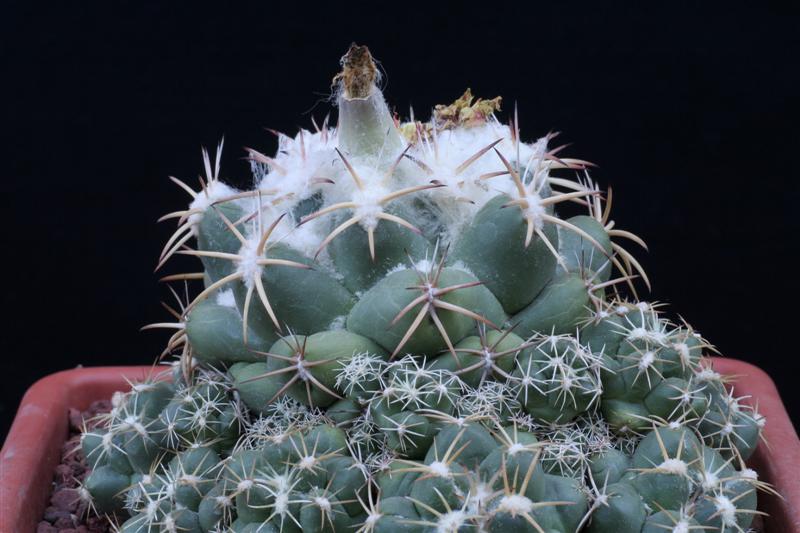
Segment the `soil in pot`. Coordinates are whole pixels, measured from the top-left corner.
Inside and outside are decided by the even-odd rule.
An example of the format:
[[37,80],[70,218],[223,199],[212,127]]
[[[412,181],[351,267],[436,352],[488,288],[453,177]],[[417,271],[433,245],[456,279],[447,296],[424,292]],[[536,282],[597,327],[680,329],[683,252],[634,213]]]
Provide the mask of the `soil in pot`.
[[54,468],[52,491],[42,519],[37,526],[36,533],[112,533],[114,529],[107,518],[95,516],[89,508],[87,503],[80,498],[79,490],[84,480],[91,471],[87,466],[80,444],[81,431],[85,428],[93,428],[98,424],[97,415],[111,411],[111,402],[107,400],[94,401],[84,412],[73,408],[69,409],[69,435],[61,449],[61,462]]

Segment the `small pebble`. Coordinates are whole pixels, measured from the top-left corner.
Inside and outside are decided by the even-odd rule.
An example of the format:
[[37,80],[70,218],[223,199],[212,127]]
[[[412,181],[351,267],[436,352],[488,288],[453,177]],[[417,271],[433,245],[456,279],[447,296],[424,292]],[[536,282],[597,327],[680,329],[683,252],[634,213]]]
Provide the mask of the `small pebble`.
[[67,516],[60,518],[53,523],[53,526],[61,530],[74,528],[75,524],[75,520],[71,514]]
[[70,515],[69,511],[60,510],[52,506],[50,506],[45,509],[43,519],[51,523],[55,522],[60,518],[65,517],[69,517]]
[[80,499],[76,490],[71,488],[63,488],[55,491],[50,500],[53,506],[60,510],[72,512],[76,510]]

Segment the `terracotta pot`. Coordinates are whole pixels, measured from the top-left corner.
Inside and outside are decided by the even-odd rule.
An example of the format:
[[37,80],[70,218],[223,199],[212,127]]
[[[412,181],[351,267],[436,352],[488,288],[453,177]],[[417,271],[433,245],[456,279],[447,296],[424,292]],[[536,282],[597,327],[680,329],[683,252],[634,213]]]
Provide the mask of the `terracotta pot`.
[[[67,436],[68,427],[67,412],[70,407],[85,409],[95,400],[107,399],[116,391],[127,390],[127,380],[143,379],[152,372],[152,367],[95,367],[70,370],[50,375],[35,383],[24,396],[16,417],[0,454],[0,533],[17,533],[32,532],[41,518],[50,492],[53,470],[60,460],[60,449]],[[761,443],[749,463],[765,481],[771,482],[782,495],[783,499],[760,494],[760,508],[771,515],[766,519],[767,531],[777,533],[800,533],[800,442],[772,380],[760,369],[750,364],[732,359],[714,358],[714,366],[720,372],[738,377],[733,385],[737,394],[750,397],[745,401],[758,403],[760,412],[766,416],[767,423],[764,435],[768,444]]]
[[140,380],[150,375],[152,367],[129,366],[80,368],[55,373],[41,379],[31,386],[24,396],[0,454],[0,533],[21,533],[34,532],[44,512],[50,494],[54,468],[59,464],[61,457],[61,448],[68,435],[68,409],[72,407],[83,410],[96,400],[109,399],[114,392],[126,390],[130,387],[126,380]]
[[759,509],[770,515],[764,519],[769,533],[800,533],[800,441],[773,381],[763,370],[751,364],[733,359],[714,357],[714,369],[721,373],[735,377],[731,384],[737,396],[746,396],[744,403],[758,406],[759,412],[767,418],[762,440],[753,455],[748,461],[748,465],[757,471],[761,480],[771,483],[783,497],[779,498],[765,493],[759,493]]

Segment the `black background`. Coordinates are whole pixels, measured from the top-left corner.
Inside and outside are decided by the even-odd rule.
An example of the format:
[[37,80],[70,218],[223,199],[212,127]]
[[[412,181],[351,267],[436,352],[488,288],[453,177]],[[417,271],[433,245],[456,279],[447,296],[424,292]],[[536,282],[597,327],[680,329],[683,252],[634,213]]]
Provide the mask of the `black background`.
[[[798,76],[800,21],[797,7],[763,6],[751,11],[726,4],[670,4],[670,10],[593,9],[570,3],[532,4],[525,9],[498,2],[467,7],[390,3],[367,7],[299,7],[286,11],[263,2],[255,7],[235,3],[205,7],[197,3],[141,6],[139,2],[68,3],[6,5],[1,18],[2,86],[2,146],[10,152],[0,160],[2,199],[2,394],[0,401],[0,434],[5,432],[24,390],[41,375],[78,365],[147,364],[159,353],[164,336],[137,332],[141,325],[166,318],[157,302],[168,295],[151,270],[171,227],[156,224],[157,216],[185,205],[187,197],[166,179],[171,174],[195,183],[201,168],[200,145],[212,146],[225,134],[223,174],[232,184],[247,185],[249,178],[241,147],[246,144],[271,153],[276,141],[263,127],[292,132],[328,112],[329,82],[351,40],[368,45],[387,71],[386,97],[404,116],[412,102],[419,116],[436,103],[449,102],[469,86],[480,96],[504,95],[506,112],[518,101],[523,136],[529,140],[558,129],[571,154],[599,164],[592,176],[615,189],[614,220],[648,240],[651,252],[638,254],[653,280],[652,299],[667,302],[729,356],[754,361],[774,376],[788,405],[796,397],[799,317],[797,260],[799,191]],[[796,422],[800,417],[797,406],[789,405]]]

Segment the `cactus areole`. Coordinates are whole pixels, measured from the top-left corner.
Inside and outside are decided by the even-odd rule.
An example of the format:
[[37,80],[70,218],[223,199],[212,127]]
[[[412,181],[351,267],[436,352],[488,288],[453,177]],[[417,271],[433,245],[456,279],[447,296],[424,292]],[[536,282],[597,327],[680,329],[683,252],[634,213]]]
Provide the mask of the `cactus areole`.
[[339,118],[335,128],[325,120],[292,136],[280,133],[274,156],[247,147],[256,188],[245,192],[225,184],[220,175],[221,142],[214,159],[203,150],[205,172],[198,191],[172,177],[192,197],[189,206],[162,217],[178,224],[157,261],[161,269],[177,254],[195,256],[199,269],[162,278],[178,286],[178,306],[167,306],[176,321],[150,325],[173,330],[163,355],[177,355],[170,380],[143,381],[117,397],[99,429],[84,433],[81,446],[93,470],[80,492],[96,513],[114,515],[122,532],[566,532],[747,531],[756,512],[757,491],[772,489],[744,464],[758,443],[765,419],[727,390],[704,356],[712,347],[689,324],[671,322],[636,293],[649,287],[648,275],[625,246],[645,243],[611,220],[611,191],[603,191],[589,176],[590,163],[563,155],[552,134],[524,143],[515,111],[508,123],[500,122],[501,99],[476,99],[468,90],[452,104],[436,106],[429,121],[401,120],[391,112],[380,89],[380,73],[367,47],[352,45],[332,83]]

